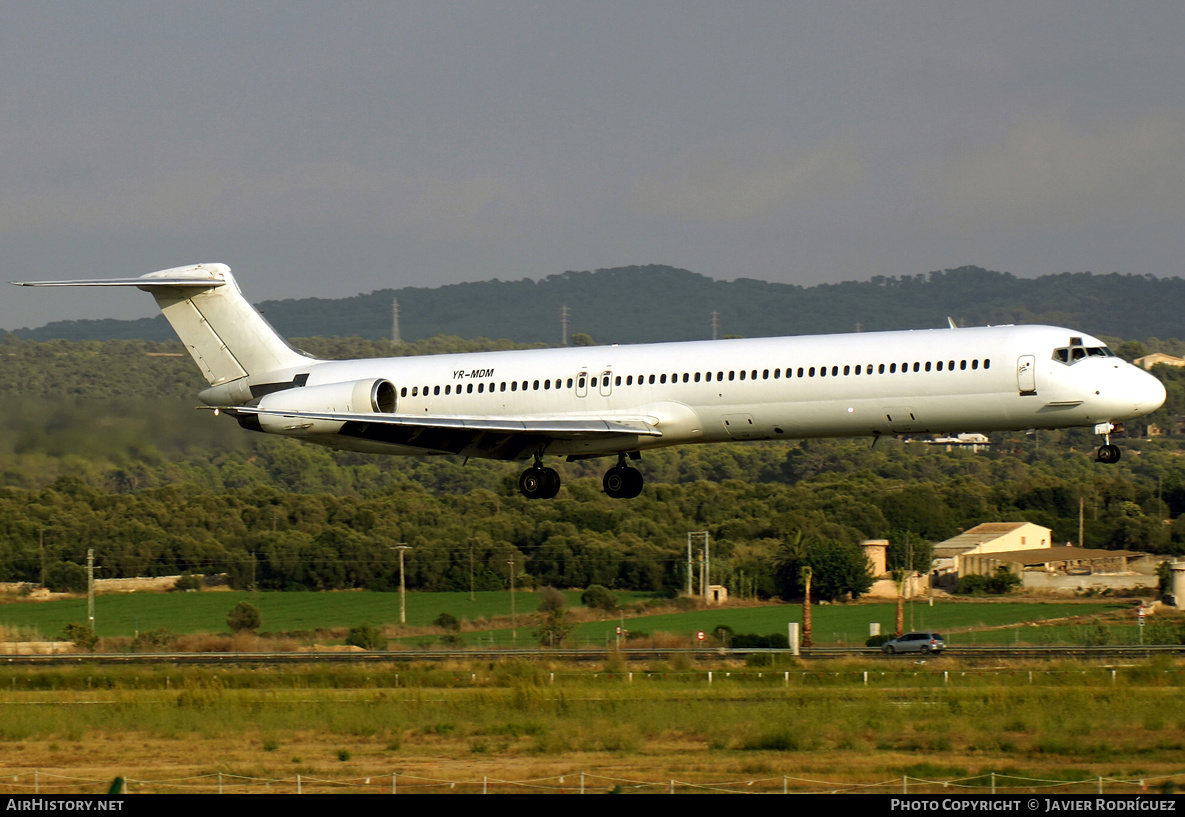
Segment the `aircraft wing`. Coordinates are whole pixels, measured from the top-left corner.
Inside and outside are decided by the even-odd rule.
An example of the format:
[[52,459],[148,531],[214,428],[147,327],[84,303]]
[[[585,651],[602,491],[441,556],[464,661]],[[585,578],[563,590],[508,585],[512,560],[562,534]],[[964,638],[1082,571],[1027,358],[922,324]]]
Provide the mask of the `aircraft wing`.
[[550,441],[586,439],[609,441],[614,438],[661,437],[663,432],[646,419],[620,417],[607,418],[591,417],[574,418],[445,416],[299,411],[233,406],[219,409],[235,416],[267,417],[270,424],[291,420],[294,427],[306,424],[314,435],[317,423],[343,423],[336,435],[439,452],[496,459],[521,459]]

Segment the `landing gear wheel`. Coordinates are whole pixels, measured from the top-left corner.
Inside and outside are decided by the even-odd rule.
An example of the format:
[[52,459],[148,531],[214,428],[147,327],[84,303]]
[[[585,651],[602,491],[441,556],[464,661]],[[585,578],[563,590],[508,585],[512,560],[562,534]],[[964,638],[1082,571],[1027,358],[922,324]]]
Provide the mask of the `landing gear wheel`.
[[519,481],[519,489],[522,494],[529,499],[542,499],[553,498],[558,493],[561,483],[559,475],[554,469],[535,466],[522,471]]
[[623,465],[611,467],[605,474],[603,480],[603,485],[605,493],[612,498],[634,498],[640,494],[644,484],[644,480],[639,470]]
[[1105,444],[1098,449],[1096,461],[1105,464],[1113,464],[1119,461],[1121,457],[1121,449],[1112,444]]

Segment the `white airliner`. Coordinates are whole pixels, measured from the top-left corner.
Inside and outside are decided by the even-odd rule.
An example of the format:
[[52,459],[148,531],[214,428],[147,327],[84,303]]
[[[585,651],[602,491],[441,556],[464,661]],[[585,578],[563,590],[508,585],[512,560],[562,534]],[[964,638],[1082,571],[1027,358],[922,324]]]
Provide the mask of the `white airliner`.
[[18,283],[25,286],[132,286],[151,293],[210,384],[198,396],[205,405],[234,416],[246,428],[354,451],[406,455],[446,454],[504,460],[535,460],[520,476],[520,491],[529,498],[555,497],[561,484],[556,470],[543,466],[543,455],[566,455],[569,460],[616,455],[619,461],[604,476],[604,491],[611,497],[637,497],[644,482],[638,470],[625,463],[647,449],[688,443],[892,435],[925,432],[951,433],[1093,426],[1104,438],[1097,461],[1116,462],[1121,454],[1108,435],[1123,421],[1145,415],[1161,406],[1167,393],[1158,379],[1116,357],[1101,340],[1073,330],[1047,326],[1007,326],[529,350],[341,361],[320,361],[289,346],[242,295],[227,265],[202,264],[151,273],[140,278]]

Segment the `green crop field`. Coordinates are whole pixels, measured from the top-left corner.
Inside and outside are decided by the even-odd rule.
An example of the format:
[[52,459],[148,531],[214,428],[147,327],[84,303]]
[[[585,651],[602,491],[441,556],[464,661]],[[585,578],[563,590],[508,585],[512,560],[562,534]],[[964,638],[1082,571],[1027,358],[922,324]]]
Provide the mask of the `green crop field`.
[[[126,637],[163,627],[177,634],[228,632],[225,617],[234,604],[246,600],[261,609],[264,632],[289,633],[351,627],[360,624],[387,625],[399,622],[399,596],[395,593],[345,592],[209,592],[105,595],[96,599],[96,632],[102,637]],[[906,628],[942,631],[950,644],[1029,643],[1081,643],[1082,625],[1066,622],[1070,618],[1129,610],[1131,602],[970,602],[961,600],[914,604],[906,613]],[[604,620],[576,624],[568,643],[600,645],[612,644],[618,625],[635,633],[666,633],[692,641],[695,633],[726,625],[738,633],[786,633],[788,622],[802,622],[800,604],[704,610],[648,616],[605,616]],[[478,592],[472,602],[468,593],[408,593],[407,622],[410,627],[427,627],[445,611],[476,625],[462,635],[469,644],[508,644],[512,638],[504,620],[511,615],[510,593],[500,591]],[[879,622],[882,632],[892,632],[895,615],[894,603],[824,604],[813,609],[815,644],[860,644],[868,637],[870,623]],[[57,638],[68,623],[86,621],[86,603],[83,598],[49,602],[11,602],[0,605],[0,626],[48,639]],[[538,598],[533,592],[518,592],[514,600],[518,616],[517,643],[531,643]],[[645,599],[647,594],[620,594],[623,604]],[[567,592],[568,605],[579,605],[579,592]],[[502,618],[494,630],[483,623]],[[432,636],[410,636],[414,643]],[[1136,636],[1134,625],[1128,627],[1132,641]]]
[[[177,634],[228,632],[227,613],[239,602],[246,601],[261,609],[263,631],[280,633],[349,627],[364,623],[379,625],[399,623],[399,597],[398,593],[344,592],[218,592],[119,594],[97,596],[95,603],[97,634],[101,637],[131,637],[138,633],[165,627]],[[468,621],[511,615],[510,593],[502,591],[477,592],[472,602],[468,593],[407,593],[407,625],[426,628],[444,611]],[[80,598],[46,602],[16,601],[0,605],[0,624],[27,633],[37,633],[48,640],[57,637],[68,623],[87,621],[86,599]],[[539,601],[533,592],[516,593],[515,604],[518,613],[534,613]],[[624,593],[620,596],[626,604],[654,594]],[[580,591],[566,593],[569,605],[580,604]]]

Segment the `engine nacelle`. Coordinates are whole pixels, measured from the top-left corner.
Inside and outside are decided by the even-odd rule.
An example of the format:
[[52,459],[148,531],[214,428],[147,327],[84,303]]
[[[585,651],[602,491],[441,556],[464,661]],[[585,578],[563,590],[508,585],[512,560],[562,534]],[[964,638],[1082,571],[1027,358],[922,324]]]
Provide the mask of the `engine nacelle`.
[[[397,390],[391,382],[384,379],[367,379],[358,381],[292,388],[269,394],[260,399],[258,407],[262,409],[320,412],[368,413],[394,414],[397,402]],[[340,421],[318,420],[272,414],[259,414],[258,419],[262,431],[293,436],[307,436],[337,433],[345,423]]]

